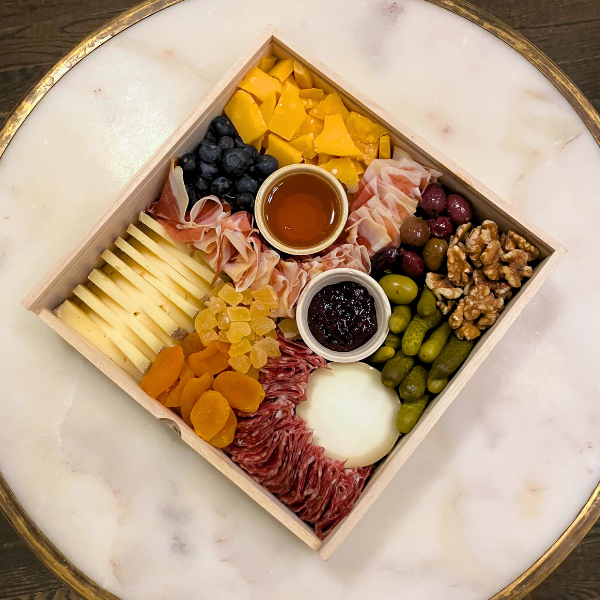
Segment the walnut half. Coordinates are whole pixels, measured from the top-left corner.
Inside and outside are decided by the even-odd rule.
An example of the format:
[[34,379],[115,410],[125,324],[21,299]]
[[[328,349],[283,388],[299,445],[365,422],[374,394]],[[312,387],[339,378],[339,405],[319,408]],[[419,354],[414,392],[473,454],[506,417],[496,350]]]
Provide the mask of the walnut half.
[[502,261],[508,264],[502,266],[500,270],[501,274],[512,288],[520,288],[523,279],[531,277],[533,271],[532,267],[527,264],[528,256],[525,251],[518,249],[514,249],[505,254],[501,257]]

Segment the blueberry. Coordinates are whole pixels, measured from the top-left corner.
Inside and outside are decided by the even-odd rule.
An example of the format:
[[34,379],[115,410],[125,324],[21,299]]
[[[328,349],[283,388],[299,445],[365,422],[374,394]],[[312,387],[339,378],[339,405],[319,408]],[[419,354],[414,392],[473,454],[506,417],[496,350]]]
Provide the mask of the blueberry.
[[185,187],[189,200],[188,207],[191,207],[197,200],[197,195],[193,184],[189,183],[184,183]]
[[249,159],[250,164],[254,164],[259,155],[258,151],[254,146],[250,145],[245,145],[242,149],[245,151]]
[[235,204],[238,210],[242,210],[251,212],[254,207],[254,196],[250,193],[245,192],[237,195],[236,198]]
[[235,135],[234,137],[234,141],[236,148],[244,148],[246,145],[242,139],[239,135]]
[[232,149],[235,147],[235,143],[232,137],[228,136],[223,136],[225,137],[220,138],[217,144],[222,151],[224,151]]
[[196,156],[192,153],[187,153],[182,156],[179,160],[179,166],[181,166],[184,171],[194,171],[196,168]]
[[249,193],[254,196],[258,190],[259,186],[258,182],[254,179],[248,175],[244,175],[243,177],[236,182],[236,189],[239,194],[245,193]]
[[220,160],[222,156],[222,152],[220,148],[215,144],[204,144],[200,146],[198,154],[201,160],[208,163],[216,164]]
[[279,165],[277,159],[270,155],[266,154],[258,157],[256,163],[256,170],[258,174],[262,177],[266,178],[278,169]]
[[209,181],[219,176],[219,170],[217,166],[204,162],[200,162],[200,167],[199,171],[202,178]]
[[213,131],[209,130],[208,130],[204,137],[204,138],[200,144],[208,142],[215,143],[219,140],[217,136]]
[[232,185],[231,181],[227,178],[222,176],[217,178],[212,182],[211,189],[211,193],[221,198],[229,193],[232,189]]
[[200,197],[203,197],[209,194],[209,185],[202,177],[198,177],[194,185],[195,189]]
[[210,126],[212,130],[218,137],[231,136],[235,135],[235,129],[231,121],[227,117],[223,116],[218,116],[213,119]]
[[249,161],[248,156],[244,150],[240,148],[234,148],[225,152],[222,159],[222,166],[226,173],[234,177],[241,177],[249,166]]

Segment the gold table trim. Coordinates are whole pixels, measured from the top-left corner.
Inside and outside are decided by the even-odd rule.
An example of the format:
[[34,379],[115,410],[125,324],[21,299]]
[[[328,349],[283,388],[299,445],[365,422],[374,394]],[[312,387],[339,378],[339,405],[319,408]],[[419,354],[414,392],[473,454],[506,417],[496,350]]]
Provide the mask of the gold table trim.
[[[585,124],[596,141],[600,146],[600,116],[586,97],[556,64],[523,36],[495,17],[463,0],[426,0],[469,20],[488,31],[517,51],[542,73],[568,101]],[[91,34],[58,61],[27,94],[10,115],[0,131],[0,158],[24,121],[43,97],[61,77],[94,50],[125,29],[158,12],[184,0],[147,0],[122,13],[103,27]],[[116,596],[103,589],[65,558],[36,525],[21,505],[0,472],[0,508],[10,523],[41,561],[58,577],[83,597],[89,600],[119,600]],[[553,545],[526,571],[517,579],[489,600],[519,600],[528,594],[557,568],[589,531],[600,516],[600,481],[589,499],[571,524]]]

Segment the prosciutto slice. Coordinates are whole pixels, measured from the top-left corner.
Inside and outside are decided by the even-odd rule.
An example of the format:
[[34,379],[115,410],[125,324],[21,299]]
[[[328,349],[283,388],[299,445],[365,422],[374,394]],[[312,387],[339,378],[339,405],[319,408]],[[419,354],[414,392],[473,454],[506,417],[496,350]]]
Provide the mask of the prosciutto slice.
[[311,372],[326,365],[325,360],[311,352],[303,343],[291,341],[279,336],[281,356],[270,360],[261,371],[260,381],[267,395],[256,412],[249,414],[236,411],[238,422],[235,440],[226,450],[233,460],[302,519],[314,525],[315,532],[322,540],[349,513],[363,489],[373,467],[346,469],[342,462],[324,457],[324,449],[312,443],[312,433],[301,418],[295,414],[295,406],[306,399],[306,388]]

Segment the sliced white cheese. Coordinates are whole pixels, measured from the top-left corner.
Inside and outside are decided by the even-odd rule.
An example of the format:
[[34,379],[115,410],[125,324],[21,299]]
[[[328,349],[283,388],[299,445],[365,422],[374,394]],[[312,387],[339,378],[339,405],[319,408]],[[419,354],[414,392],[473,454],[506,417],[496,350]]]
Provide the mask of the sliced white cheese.
[[[207,264],[204,254],[190,246],[176,242],[170,237],[164,226],[145,213],[140,213],[140,222],[149,229],[162,238],[162,242],[152,235],[148,235],[183,263],[195,272],[209,283],[214,279],[214,272]],[[197,260],[202,255],[202,261]],[[163,245],[165,241],[167,244]]]
[[[169,313],[171,303],[159,292],[142,278],[118,257],[110,251],[106,250],[101,257],[122,277],[111,277],[164,331],[176,339],[182,339],[185,335],[193,330],[193,322],[189,318],[176,321],[174,312]],[[191,329],[187,328],[191,321]]]
[[372,465],[390,452],[399,436],[396,424],[396,417],[401,404],[395,390],[382,384],[380,372],[364,363],[329,363],[327,368],[319,369],[311,375],[307,388],[307,400],[298,405],[296,412],[307,424],[308,428],[313,430],[313,443],[324,448],[326,457],[346,461],[346,468]]
[[[72,292],[102,318],[112,326],[146,358],[152,362],[156,357],[156,353],[143,342],[124,321],[105,304],[88,288],[79,284]],[[122,348],[128,357],[130,355]]]
[[[161,275],[167,278],[163,271],[150,259],[142,254],[135,248],[122,238],[117,238],[115,244],[123,253],[127,255],[147,272],[152,274]],[[185,297],[177,293],[165,283],[155,276],[151,284],[167,298],[187,314],[193,318],[198,311],[196,306],[187,301]],[[137,273],[144,278],[143,274]]]
[[92,291],[116,314],[151,348],[154,353],[158,353],[164,346],[162,340],[151,331],[147,327],[141,320],[141,311],[125,293],[103,272],[95,269],[88,277],[95,287],[99,288],[99,293],[92,288]]
[[[182,262],[165,250],[143,232],[133,225],[129,225],[127,232],[163,261],[164,267],[169,267],[181,276],[177,279],[170,271],[165,270],[169,276],[199,299],[208,293],[209,288],[207,282],[182,263]],[[189,283],[199,291],[199,293],[189,287]]]
[[67,300],[60,305],[55,311],[57,317],[101,352],[132,376],[136,381],[140,382],[142,378],[142,374],[125,355],[95,323],[86,314],[82,309],[71,301]]

